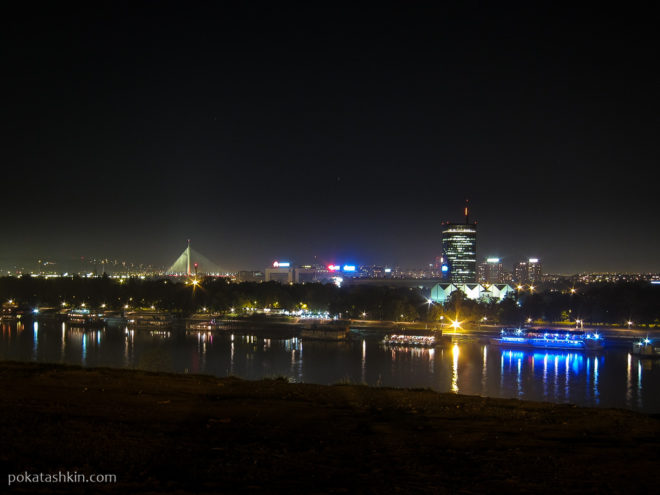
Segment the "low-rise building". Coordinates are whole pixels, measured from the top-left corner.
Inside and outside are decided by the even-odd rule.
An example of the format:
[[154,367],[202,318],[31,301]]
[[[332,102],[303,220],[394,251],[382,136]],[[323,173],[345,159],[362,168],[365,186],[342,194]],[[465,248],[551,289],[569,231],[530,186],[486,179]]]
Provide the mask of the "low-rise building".
[[448,301],[452,293],[459,290],[465,294],[466,298],[485,302],[490,301],[500,302],[507,297],[515,294],[515,289],[507,284],[493,284],[489,285],[475,284],[464,284],[438,283],[431,288],[430,299],[434,302],[442,304]]

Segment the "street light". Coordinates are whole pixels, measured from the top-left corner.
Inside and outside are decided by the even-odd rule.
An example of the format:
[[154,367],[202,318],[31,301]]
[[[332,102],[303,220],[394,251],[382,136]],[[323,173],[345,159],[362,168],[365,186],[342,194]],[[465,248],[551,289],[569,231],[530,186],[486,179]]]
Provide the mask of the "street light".
[[633,322],[629,320],[630,321],[627,321],[628,328],[630,329],[633,323]]

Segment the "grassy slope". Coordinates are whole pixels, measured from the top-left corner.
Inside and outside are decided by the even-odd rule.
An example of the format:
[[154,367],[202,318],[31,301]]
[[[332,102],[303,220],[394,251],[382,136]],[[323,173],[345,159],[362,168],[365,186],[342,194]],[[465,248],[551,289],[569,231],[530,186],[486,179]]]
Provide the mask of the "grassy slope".
[[[660,419],[630,412],[444,394],[423,390],[402,390],[348,385],[332,386],[289,384],[282,380],[249,381],[198,376],[18,363],[0,363],[0,463],[3,473],[70,471],[117,474],[119,484],[93,487],[100,492],[145,492],[149,491],[204,492],[339,492],[404,493],[417,491],[478,493],[501,490],[548,492],[586,492],[655,490],[658,479],[656,471],[660,455]],[[14,485],[10,491],[18,493],[81,491],[84,485]]]

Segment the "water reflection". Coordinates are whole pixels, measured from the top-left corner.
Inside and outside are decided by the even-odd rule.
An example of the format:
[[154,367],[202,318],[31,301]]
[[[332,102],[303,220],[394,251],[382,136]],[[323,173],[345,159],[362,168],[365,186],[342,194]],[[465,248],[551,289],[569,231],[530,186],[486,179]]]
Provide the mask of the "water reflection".
[[61,325],[61,335],[60,356],[60,362],[64,362],[65,358],[66,346],[66,324],[63,322]]
[[[598,405],[600,401],[599,378],[599,367],[604,360],[604,356],[586,356],[582,353],[542,352],[500,350],[500,395],[506,396],[506,390],[511,390],[511,396],[526,398],[532,397],[544,400],[578,402],[586,402],[593,405]],[[527,377],[536,377],[533,381],[526,383]],[[583,400],[577,400],[582,390],[584,395]]]
[[460,351],[457,343],[455,343],[452,349],[452,372],[451,391],[457,394],[459,390],[458,383],[458,360]]
[[486,392],[487,376],[487,364],[488,348],[487,346],[483,346],[483,353],[482,370],[481,389],[481,393],[483,396]]
[[0,359],[11,360],[61,362],[88,366],[141,367],[179,372],[205,373],[220,376],[234,375],[250,379],[283,375],[293,381],[330,384],[344,381],[396,387],[429,387],[442,392],[563,402],[594,406],[623,407],[650,412],[660,412],[660,362],[640,359],[624,349],[609,349],[596,355],[577,352],[508,350],[478,343],[458,342],[435,348],[400,347],[384,345],[376,338],[364,337],[345,343],[305,341],[296,336],[259,335],[210,331],[187,331],[183,329],[147,330],[110,327],[105,330],[70,327],[66,323],[30,322],[29,332],[21,322],[2,323]]
[[362,339],[362,350],[361,371],[361,383],[366,383],[365,376],[366,378],[366,340]]
[[82,337],[82,348],[81,359],[83,366],[86,362],[87,356],[87,334],[83,332]]
[[124,345],[124,367],[132,367],[133,359],[133,350],[135,335],[135,330],[133,329],[129,330],[127,326],[124,330],[125,334]]
[[36,320],[33,324],[33,349],[32,358],[33,360],[37,360],[38,356],[38,342],[39,324]]
[[593,393],[595,404],[599,404],[600,399],[599,388],[599,374],[598,370],[599,364],[599,358],[593,358],[594,363],[593,382]]

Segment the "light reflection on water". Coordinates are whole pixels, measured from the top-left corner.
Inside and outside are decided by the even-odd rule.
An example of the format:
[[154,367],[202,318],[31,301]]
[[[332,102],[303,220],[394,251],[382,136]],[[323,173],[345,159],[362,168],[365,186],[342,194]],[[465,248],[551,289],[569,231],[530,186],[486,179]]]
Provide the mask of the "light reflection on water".
[[562,351],[535,351],[509,350],[479,343],[458,342],[435,348],[393,347],[384,345],[376,338],[358,338],[349,342],[302,341],[298,336],[266,336],[204,331],[194,332],[174,329],[154,331],[119,328],[95,329],[73,328],[65,324],[46,322],[29,323],[30,332],[21,322],[1,322],[0,360],[58,362],[83,365],[149,369],[185,373],[204,373],[219,376],[235,375],[249,379],[283,376],[292,381],[329,384],[341,382],[364,383],[375,386],[426,387],[443,392],[572,403],[589,406],[620,407],[656,413],[660,411],[660,361],[643,360],[630,354],[626,348],[610,348],[598,354]]
[[459,393],[458,380],[458,363],[460,351],[458,344],[457,343],[452,346],[452,372],[451,391],[455,393]]

